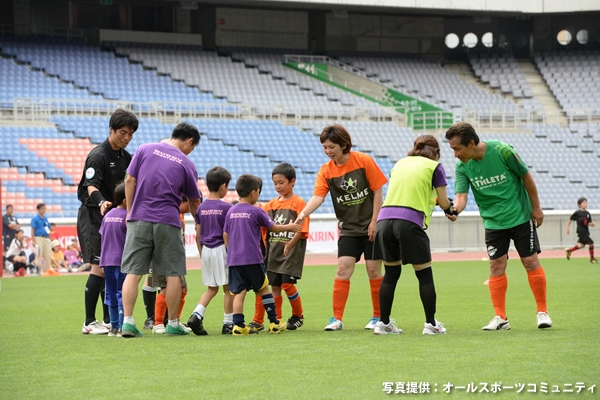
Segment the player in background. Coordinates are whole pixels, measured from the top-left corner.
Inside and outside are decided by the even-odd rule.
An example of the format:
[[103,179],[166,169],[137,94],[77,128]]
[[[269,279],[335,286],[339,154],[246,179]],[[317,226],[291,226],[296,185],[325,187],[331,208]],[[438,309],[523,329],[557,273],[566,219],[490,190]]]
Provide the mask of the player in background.
[[343,126],[336,124],[325,127],[320,136],[320,141],[330,161],[322,165],[317,175],[313,196],[299,215],[296,223],[300,222],[316,210],[324,202],[326,194],[330,192],[340,232],[340,238],[338,242],[338,265],[333,290],[333,314],[324,330],[329,331],[343,330],[342,320],[350,288],[350,279],[357,263],[363,254],[369,279],[372,304],[372,317],[364,329],[375,329],[376,323],[380,320],[379,293],[382,280],[381,262],[373,259],[373,246],[377,225],[377,219],[382,203],[382,187],[387,183],[387,179],[373,159],[364,153],[351,151],[352,143],[350,135]]
[[[301,297],[295,285],[302,276],[309,228],[309,218],[304,218],[301,232],[285,232],[279,233],[269,232],[267,236],[266,263],[267,275],[275,302],[278,319],[282,319],[283,300],[281,290],[285,292],[292,308],[292,314],[287,322],[286,328],[291,331],[303,326],[304,317]],[[263,208],[275,224],[282,225],[295,220],[306,205],[305,201],[294,193],[293,188],[296,182],[296,172],[293,166],[287,163],[281,163],[272,170],[272,181],[279,196],[266,203]],[[261,324],[264,319],[264,308],[257,301],[254,322]]]
[[452,215],[452,204],[447,196],[446,187],[447,183],[444,168],[438,161],[440,157],[440,150],[438,140],[430,135],[422,135],[415,139],[413,148],[409,151],[408,156],[398,161],[390,172],[390,183],[384,203],[378,217],[377,230],[374,245],[374,258],[383,260],[385,271],[380,291],[381,321],[377,322],[374,333],[378,335],[403,333],[390,317],[396,286],[402,271],[402,265],[412,264],[419,283],[419,291],[426,318],[422,334],[443,334],[447,331],[440,322],[435,319],[437,299],[431,265],[431,254],[429,238],[425,232],[429,224],[436,200],[445,213]]
[[260,294],[270,321],[269,333],[277,334],[286,329],[285,322],[277,320],[274,299],[269,287],[260,247],[261,233],[261,227],[267,228],[270,232],[301,231],[301,225],[290,223],[286,225],[275,225],[263,210],[255,206],[260,194],[259,181],[254,175],[241,175],[236,182],[236,190],[240,198],[240,202],[229,210],[226,216],[223,236],[227,249],[227,264],[229,268],[229,290],[235,296],[233,304],[233,336],[259,333],[244,323],[243,305],[247,291],[251,289]]
[[578,209],[572,214],[567,224],[566,233],[570,234],[571,221],[576,221],[577,227],[576,231],[578,238],[577,242],[573,247],[565,249],[567,260],[570,260],[571,253],[588,245],[588,247],[590,258],[590,263],[595,264],[599,263],[594,256],[594,243],[590,236],[589,230],[589,226],[594,227],[595,223],[592,220],[591,214],[587,210],[587,198],[582,197],[577,200]]
[[194,217],[196,224],[196,242],[201,259],[203,284],[209,288],[201,297],[188,321],[188,325],[196,335],[208,335],[203,325],[203,321],[206,308],[211,301],[219,293],[219,287],[223,286],[224,300],[224,314],[222,334],[231,334],[233,329],[233,296],[229,290],[228,279],[229,269],[227,265],[227,251],[223,237],[223,230],[227,213],[232,205],[222,200],[227,194],[231,178],[231,174],[225,168],[217,166],[209,170],[206,174],[206,182],[209,192],[209,197],[199,207]]
[[115,189],[113,198],[116,208],[111,209],[104,217],[99,232],[101,236],[102,249],[100,259],[100,267],[104,270],[106,292],[105,299],[105,303],[109,309],[111,327],[108,333],[108,337],[120,337],[123,320],[122,288],[125,278],[125,274],[121,272],[121,265],[123,250],[125,243],[127,228],[126,218],[127,214],[125,194],[125,183],[120,183]]
[[[546,276],[538,257],[541,250],[536,229],[543,224],[544,215],[540,205],[536,184],[526,165],[513,147],[503,142],[495,140],[481,142],[473,127],[466,122],[457,122],[448,129],[445,136],[454,152],[455,157],[459,159],[456,164],[454,208],[459,215],[466,207],[469,189],[473,192],[485,229],[485,238],[490,265],[489,289],[496,316],[482,330],[507,330],[511,328],[506,313],[506,295],[508,284],[506,272],[509,246],[512,239],[527,273],[530,287],[536,302],[538,328],[549,328],[553,324],[548,314],[546,298]],[[455,220],[457,216],[450,216],[450,220]]]

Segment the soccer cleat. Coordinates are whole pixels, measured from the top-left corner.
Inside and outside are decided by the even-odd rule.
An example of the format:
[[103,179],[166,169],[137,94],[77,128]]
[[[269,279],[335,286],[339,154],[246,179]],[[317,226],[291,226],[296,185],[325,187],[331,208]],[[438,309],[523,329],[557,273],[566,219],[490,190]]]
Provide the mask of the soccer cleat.
[[98,335],[103,334],[107,334],[109,330],[98,322],[99,321],[95,321],[87,325],[84,324],[82,328],[82,333],[85,334]]
[[233,324],[223,324],[222,333],[223,334],[232,334],[233,328],[234,327]]
[[139,331],[135,324],[125,323],[123,323],[122,328],[122,336],[126,338],[139,337],[143,337],[143,332]]
[[549,316],[547,312],[538,312],[537,315],[537,320],[538,328],[540,329],[552,327],[552,321]]
[[111,323],[109,322],[103,322],[101,325],[105,328],[110,331],[110,330],[112,327]]
[[598,263],[597,259],[593,258],[594,259],[590,259],[590,263],[593,264],[598,264]]
[[390,319],[390,321],[387,325],[381,321],[378,321],[375,325],[374,332],[372,332],[376,335],[398,334],[402,334],[403,333],[402,329],[398,328],[396,324],[394,319]]
[[168,324],[165,329],[165,336],[172,336],[189,335],[189,333],[184,327],[182,324],[178,324],[178,326],[174,327],[169,324]]
[[119,334],[121,333],[119,329],[117,328],[111,328],[108,333],[108,337],[116,337],[120,336]]
[[282,331],[286,330],[286,324],[283,320],[279,320],[279,322],[277,323],[270,323],[269,328],[269,333],[272,334],[278,334]]
[[482,328],[482,330],[510,330],[511,328],[508,319],[504,320],[499,316],[495,316],[490,322],[490,323]]
[[143,329],[146,330],[150,330],[153,328],[154,324],[154,318],[152,317],[150,317],[145,320],[145,321]]
[[567,260],[570,260],[571,256],[571,252],[572,253],[570,249],[566,248],[568,249],[565,249],[566,255]]
[[378,322],[380,321],[380,318],[376,317],[374,317],[370,319],[368,324],[365,326],[365,330],[374,330],[377,323]]
[[298,328],[303,326],[303,322],[304,320],[303,316],[300,317],[293,315],[288,319],[286,327],[287,330],[295,330]]
[[424,323],[424,328],[422,334],[434,335],[437,334],[445,334],[446,330],[441,322],[435,320],[436,324],[435,326],[429,323]]
[[343,325],[342,321],[339,320],[334,317],[330,317],[328,325],[323,329],[326,331],[334,331],[341,330],[343,329]]
[[243,327],[243,328],[236,325],[233,326],[232,333],[233,336],[237,336],[253,334],[258,334],[259,331],[258,331],[250,326],[250,324],[248,324]]
[[199,336],[206,335],[208,334],[204,327],[203,326],[203,318],[198,315],[199,314],[193,313],[186,324],[190,327],[194,334]]
[[188,332],[192,332],[192,329],[185,323],[181,323],[180,321],[179,325]]
[[258,332],[264,330],[264,325],[256,322],[254,321],[251,322],[247,325],[250,326],[250,327]]
[[158,325],[154,325],[153,329],[152,327],[152,332],[155,334],[165,334],[165,328],[164,324],[156,324]]

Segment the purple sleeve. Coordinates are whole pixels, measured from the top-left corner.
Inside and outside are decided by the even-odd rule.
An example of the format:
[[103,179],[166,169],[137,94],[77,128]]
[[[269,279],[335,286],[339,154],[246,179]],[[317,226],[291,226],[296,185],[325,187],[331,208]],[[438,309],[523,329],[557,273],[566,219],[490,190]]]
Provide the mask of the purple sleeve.
[[144,148],[143,144],[141,145],[134,154],[129,166],[127,169],[127,174],[137,179],[139,168],[140,157],[141,159]]
[[262,210],[261,208],[259,213],[257,213],[257,218],[259,225],[269,229],[274,223],[263,209]]
[[229,223],[230,219],[229,217],[230,213],[233,208],[234,207],[230,208],[226,215],[225,220],[224,226],[223,228],[223,232],[228,233],[229,231]]
[[443,164],[438,164],[434,172],[433,179],[433,187],[435,188],[445,186],[447,186],[447,183],[445,171],[442,165]]
[[198,187],[198,178],[197,171],[193,162],[189,161],[185,165],[187,172],[185,186],[186,184],[185,192],[186,196],[191,199],[199,199],[201,196]]

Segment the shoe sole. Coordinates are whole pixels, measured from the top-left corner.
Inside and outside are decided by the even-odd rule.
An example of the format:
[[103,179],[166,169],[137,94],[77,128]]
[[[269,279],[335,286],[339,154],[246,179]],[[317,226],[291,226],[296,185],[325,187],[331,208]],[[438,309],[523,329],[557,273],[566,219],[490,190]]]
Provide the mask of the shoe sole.
[[539,329],[543,329],[552,327],[552,324],[546,323],[541,323],[543,324],[539,324],[538,327]]
[[489,331],[509,330],[511,329],[510,325],[507,323],[503,324],[498,325],[495,329],[485,328],[487,327],[482,328],[482,330]]
[[326,331],[338,331],[343,330],[343,327],[337,328],[327,328],[327,327],[323,329]]
[[122,337],[127,338],[140,337],[144,336],[142,334],[134,332],[127,331],[123,331],[122,333]]

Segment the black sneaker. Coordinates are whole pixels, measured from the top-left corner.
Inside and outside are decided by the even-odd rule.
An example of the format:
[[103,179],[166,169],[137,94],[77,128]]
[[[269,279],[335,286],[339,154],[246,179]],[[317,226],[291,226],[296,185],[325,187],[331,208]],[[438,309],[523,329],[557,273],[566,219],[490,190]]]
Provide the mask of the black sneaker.
[[260,324],[254,321],[253,321],[248,324],[247,325],[252,329],[258,332],[264,330],[264,325],[262,324]]
[[146,319],[143,327],[144,330],[151,330],[154,326],[154,318],[152,317],[150,317]]
[[224,324],[223,323],[222,334],[232,334],[233,330],[233,324]]
[[302,315],[302,317],[298,317],[298,316],[293,315],[288,319],[286,329],[289,330],[295,330],[298,328],[303,326],[303,323],[304,319]]
[[187,323],[187,324],[192,330],[194,334],[200,336],[205,335],[209,335],[203,326],[202,318],[198,315],[199,314],[193,313],[191,317],[189,319]]

